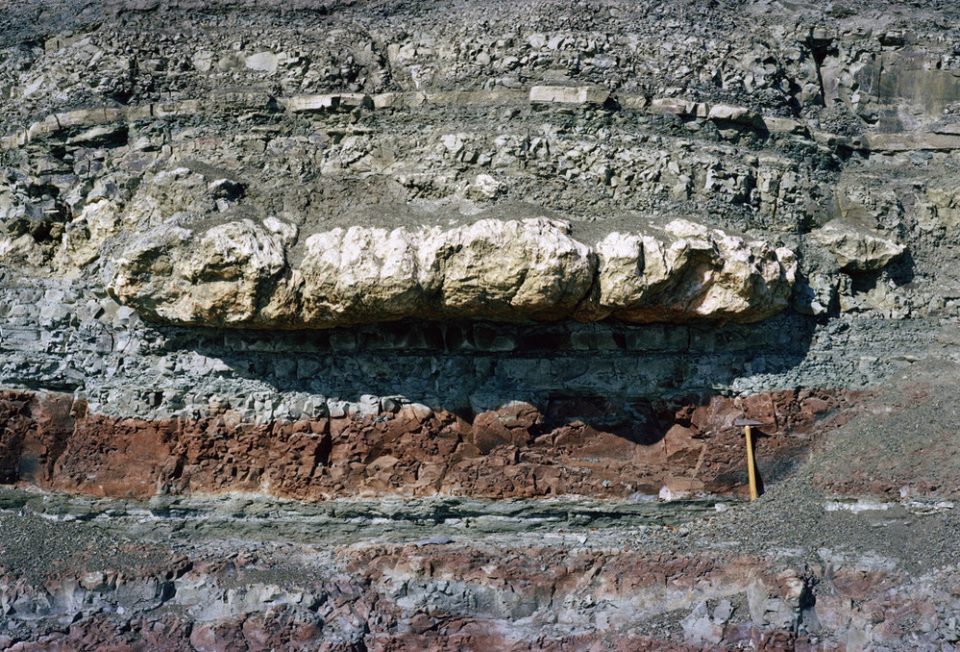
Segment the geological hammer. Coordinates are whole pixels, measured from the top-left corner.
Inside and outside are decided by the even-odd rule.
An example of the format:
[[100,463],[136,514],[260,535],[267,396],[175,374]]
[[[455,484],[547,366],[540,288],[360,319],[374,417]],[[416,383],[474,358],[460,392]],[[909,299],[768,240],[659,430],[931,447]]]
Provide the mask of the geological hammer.
[[742,426],[744,430],[746,449],[747,464],[750,500],[755,501],[759,496],[753,445],[752,427],[764,425],[762,422],[750,419],[743,418],[739,418],[734,421],[734,426]]

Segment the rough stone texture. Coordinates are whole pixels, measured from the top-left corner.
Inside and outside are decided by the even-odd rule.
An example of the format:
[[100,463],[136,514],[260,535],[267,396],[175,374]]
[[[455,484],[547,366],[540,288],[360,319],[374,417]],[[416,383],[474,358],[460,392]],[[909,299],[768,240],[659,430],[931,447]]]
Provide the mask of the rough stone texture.
[[[78,3],[29,0],[0,7],[0,480],[22,484],[0,492],[0,649],[603,649],[942,650],[957,646],[956,400],[960,302],[960,103],[959,8],[948,2],[570,2],[540,1],[416,3],[325,0]],[[766,494],[750,505],[734,499],[743,486],[742,440],[729,421],[745,413],[779,425],[757,444]]]
[[636,322],[675,321],[684,322],[692,316],[701,318],[749,320],[771,316],[787,303],[796,273],[794,253],[784,248],[774,250],[762,242],[746,243],[741,239],[682,220],[676,220],[665,225],[666,242],[655,237],[613,233],[607,236],[597,245],[599,258],[596,308],[588,303],[581,309],[595,315]]
[[[922,524],[929,533],[934,517],[922,512],[832,512],[818,508],[810,532],[774,535],[756,549],[728,512],[703,518],[728,531],[726,541],[712,543],[682,514],[673,515],[674,525],[656,528],[642,518],[604,520],[602,504],[586,504],[568,521],[561,516],[575,505],[549,504],[526,513],[520,507],[486,520],[478,505],[407,503],[406,511],[347,502],[323,513],[241,497],[202,502],[162,499],[146,504],[75,501],[0,491],[2,532],[15,528],[28,538],[3,538],[0,641],[11,650],[120,648],[135,650],[330,649],[679,650],[755,648],[763,650],[902,649],[904,640],[933,649],[948,649],[957,642],[957,561],[924,568],[889,552],[882,539]],[[835,539],[829,548],[817,534],[831,527],[866,531],[868,553],[851,541]],[[921,545],[940,545],[936,537],[919,537]]]
[[834,220],[812,233],[811,237],[834,255],[841,269],[856,271],[877,271],[905,252],[905,246],[883,238],[858,224],[841,220]]
[[955,462],[960,439],[953,431],[958,409],[953,393],[957,359],[947,350],[938,356],[934,356],[897,383],[887,387],[862,406],[864,413],[852,423],[848,435],[835,439],[819,458],[812,462],[814,482],[829,494],[851,498],[905,500],[923,499],[952,501],[960,497],[960,469]]
[[555,319],[569,314],[592,284],[595,263],[587,247],[569,238],[567,225],[544,219],[505,221],[485,219],[466,226],[446,231],[436,229],[414,233],[399,229],[391,231],[354,227],[315,234],[306,241],[302,269],[304,279],[302,315],[291,314],[287,322],[290,326],[330,326],[405,318],[458,318]]
[[590,104],[603,105],[608,101],[610,96],[609,92],[602,88],[576,87],[535,86],[530,88],[529,100],[533,102],[586,105]]
[[[356,226],[312,234],[304,242],[300,265],[289,269],[280,237],[248,220],[219,224],[199,234],[168,223],[146,232],[121,253],[108,289],[120,303],[132,306],[147,319],[182,325],[294,328],[321,328],[413,318],[440,319],[556,320],[573,315],[590,320],[612,316],[631,322],[686,321],[694,318],[754,322],[786,308],[797,270],[793,252],[735,238],[686,221],[672,221],[664,227],[665,238],[611,233],[598,244],[599,258],[589,247],[569,237],[570,224],[543,218],[504,221],[487,218],[455,229],[387,229]],[[595,282],[599,287],[600,297],[587,296]]]
[[284,253],[276,238],[250,220],[215,226],[198,237],[186,229],[161,226],[148,232],[117,260],[118,273],[109,289],[123,301],[132,295],[141,299],[130,303],[152,306],[151,316],[169,321],[192,324],[204,323],[230,325],[252,321],[267,298],[264,286],[272,281],[284,268]]
[[[410,323],[308,332],[159,328],[142,323],[132,309],[118,305],[78,280],[41,282],[7,274],[8,291],[0,296],[0,314],[5,315],[0,354],[0,373],[7,384],[72,392],[95,413],[150,419],[205,416],[228,405],[246,420],[265,424],[277,419],[313,418],[379,407],[378,397],[401,403],[419,403],[453,412],[483,412],[520,399],[548,412],[551,399],[581,397],[589,401],[602,397],[624,419],[640,418],[631,406],[638,401],[673,397],[756,393],[795,387],[863,388],[906,369],[926,351],[939,323],[930,319],[890,320],[866,317],[830,320],[818,325],[799,315],[783,315],[756,324],[709,327],[697,324],[629,326],[606,322],[587,324],[568,323],[530,327],[488,323]],[[878,346],[890,354],[877,356]]]
[[733,422],[742,415],[763,421],[757,452],[760,467],[771,481],[792,465],[819,435],[844,422],[852,397],[827,393],[787,391],[735,400],[717,397],[707,401],[672,401],[635,405],[639,420],[618,419],[606,400],[560,399],[553,402],[546,416],[530,404],[518,402],[477,414],[473,421],[413,404],[374,418],[362,414],[257,424],[246,422],[232,409],[203,419],[147,420],[93,415],[66,395],[33,396],[20,392],[0,396],[0,409],[9,416],[0,441],[5,482],[28,482],[47,489],[117,497],[147,497],[157,494],[197,494],[241,491],[308,500],[350,497],[458,495],[493,498],[544,497],[572,494],[624,498],[639,493],[654,494],[667,486],[673,494],[742,492],[745,474],[742,434]]

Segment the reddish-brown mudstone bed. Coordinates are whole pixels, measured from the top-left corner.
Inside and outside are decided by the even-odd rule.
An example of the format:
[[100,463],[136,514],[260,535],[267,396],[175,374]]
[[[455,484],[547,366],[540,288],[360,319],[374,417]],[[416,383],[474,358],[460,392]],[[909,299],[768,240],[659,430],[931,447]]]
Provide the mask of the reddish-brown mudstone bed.
[[591,418],[570,418],[564,414],[595,414],[602,423],[604,405],[573,398],[553,404],[542,413],[528,403],[514,403],[467,419],[450,412],[410,404],[393,413],[372,418],[350,417],[246,424],[232,411],[197,419],[148,420],[89,414],[84,403],[66,395],[7,391],[0,395],[0,482],[33,484],[46,489],[116,497],[244,491],[307,500],[349,497],[456,495],[495,498],[526,498],[573,494],[598,497],[626,497],[636,493],[657,494],[664,485],[677,495],[685,492],[742,493],[745,476],[743,436],[733,420],[741,416],[762,422],[757,443],[759,466],[767,481],[792,466],[821,434],[841,423],[856,398],[851,392],[777,391],[739,399],[716,396],[707,400],[639,402],[633,408],[643,421],[607,428],[591,425]]

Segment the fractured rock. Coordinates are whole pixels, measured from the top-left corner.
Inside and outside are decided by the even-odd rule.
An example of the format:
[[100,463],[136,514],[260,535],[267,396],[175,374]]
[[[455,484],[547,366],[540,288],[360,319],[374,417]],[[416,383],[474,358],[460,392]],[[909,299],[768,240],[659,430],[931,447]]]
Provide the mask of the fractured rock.
[[264,51],[253,54],[245,59],[245,64],[248,69],[260,72],[266,72],[271,73],[277,70],[278,64],[278,58],[276,54],[268,51]]
[[710,120],[730,122],[732,123],[757,126],[763,124],[763,120],[761,116],[748,108],[719,104],[710,107],[707,116]]
[[569,224],[553,220],[537,218],[518,221],[481,220],[467,227],[431,235],[427,238],[421,259],[431,268],[438,270],[441,281],[439,289],[446,313],[478,318],[508,318],[518,313],[536,319],[552,319],[568,315],[587,292],[593,280],[595,261],[589,247],[569,237]]
[[548,103],[590,105],[602,105],[609,99],[610,93],[604,89],[585,86],[577,87],[551,86],[535,86],[530,89],[529,101],[533,103]]
[[855,222],[836,218],[812,233],[810,237],[827,248],[835,257],[841,269],[851,271],[872,271],[881,269],[906,251],[905,246],[880,236],[877,232]]
[[294,241],[297,231],[272,217],[262,227],[249,219],[221,224],[200,234],[179,226],[154,229],[136,240],[118,260],[110,289],[117,299],[153,319],[184,324],[321,328],[404,319],[470,318],[515,321],[547,321],[572,317],[589,321],[610,316],[635,322],[705,319],[752,321],[775,314],[787,305],[797,266],[790,251],[752,242],[679,219],[652,235],[611,233],[597,247],[599,258],[590,247],[572,238],[568,223],[540,217],[515,220],[486,219],[446,229],[438,227],[340,227],[310,235],[304,243],[302,260],[297,267],[287,266],[285,242]]
[[707,316],[721,318],[749,314],[751,320],[775,314],[787,304],[796,274],[796,262],[791,251],[783,248],[775,249],[764,242],[751,242],[683,220],[675,220],[664,227],[661,237],[612,233],[598,244],[599,268],[598,276],[599,296],[597,301],[600,311],[631,322],[651,322]]
[[588,248],[569,237],[567,225],[540,219],[514,221],[482,220],[471,225],[448,230],[434,229],[410,230],[402,227],[391,230],[355,226],[312,235],[306,242],[306,253],[301,268],[305,280],[303,322],[318,326],[381,321],[406,317],[462,316],[484,318],[559,318],[570,312],[592,283],[593,261]]
[[283,103],[286,109],[292,113],[311,112],[324,112],[335,111],[339,109],[348,110],[360,106],[372,106],[372,101],[370,97],[361,93],[344,93],[342,94],[327,94],[289,97],[285,99]]
[[683,629],[686,640],[695,643],[705,643],[716,644],[721,641],[723,633],[723,628],[711,620],[705,603],[700,602],[682,622]]
[[[651,492],[662,486],[661,499],[674,500],[705,492],[731,493],[743,484],[736,474],[743,466],[740,430],[726,425],[733,415],[762,416],[753,405],[736,406],[733,399],[714,397],[709,409],[695,419],[701,432],[713,432],[709,446],[690,438],[690,428],[675,423],[665,443],[633,441],[620,430],[609,432],[557,411],[548,419],[532,404],[515,400],[476,415],[471,423],[443,409],[410,404],[393,413],[384,400],[368,394],[351,404],[327,403],[329,416],[293,416],[279,408],[251,422],[234,409],[220,406],[206,416],[157,419],[129,418],[98,414],[69,394],[42,394],[0,391],[0,418],[7,427],[0,431],[0,482],[28,481],[44,489],[105,495],[150,497],[160,492],[185,494],[242,491],[314,501],[363,493],[369,496],[454,494],[481,497],[538,497],[563,494],[627,497],[644,488]],[[780,393],[757,396],[759,404],[776,405],[782,424],[789,424],[792,433],[809,433],[830,410],[845,403],[841,394],[824,393],[822,399]],[[761,461],[775,457],[785,463],[803,452],[810,438],[791,435],[763,438],[757,454]],[[691,405],[685,405],[671,419],[685,420]]]
[[216,226],[201,234],[181,227],[159,227],[148,232],[116,262],[118,271],[109,288],[118,301],[139,306],[150,317],[175,323],[210,325],[233,325],[251,322],[256,318],[259,305],[267,299],[268,285],[285,267],[284,250],[281,240],[250,220],[246,219]]

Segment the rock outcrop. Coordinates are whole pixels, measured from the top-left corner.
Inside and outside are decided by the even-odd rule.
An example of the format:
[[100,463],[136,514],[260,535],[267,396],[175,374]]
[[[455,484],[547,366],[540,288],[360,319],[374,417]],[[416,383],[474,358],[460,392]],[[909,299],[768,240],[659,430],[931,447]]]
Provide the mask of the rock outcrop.
[[215,226],[196,238],[193,231],[179,227],[161,226],[146,233],[117,263],[119,271],[113,281],[112,290],[122,301],[139,290],[144,304],[152,307],[152,315],[175,322],[194,323],[229,324],[255,320],[270,283],[283,269],[285,263],[283,249],[272,235],[248,220]]
[[675,497],[702,493],[735,494],[743,490],[741,436],[733,421],[741,415],[767,422],[758,454],[764,466],[786,465],[807,451],[812,431],[826,431],[843,422],[857,396],[836,392],[785,391],[737,399],[719,397],[638,404],[638,420],[612,419],[604,400],[558,400],[545,415],[530,403],[516,402],[479,413],[471,419],[418,404],[390,405],[392,412],[368,405],[365,412],[251,424],[236,410],[224,409],[207,417],[151,420],[90,415],[86,405],[64,395],[0,394],[0,412],[7,426],[0,433],[0,483],[28,482],[47,489],[111,497],[149,498],[156,495],[201,495],[240,491],[310,501],[356,497],[453,496],[499,499],[575,495],[624,499],[638,493],[657,494],[665,487]]
[[811,234],[811,237],[834,255],[838,264],[842,270],[853,271],[878,271],[907,250],[905,246],[884,237],[879,233],[853,221],[838,219],[830,222]]
[[288,323],[294,326],[332,326],[406,318],[557,319],[570,315],[592,284],[596,264],[590,248],[569,237],[569,224],[547,219],[504,220],[484,219],[466,226],[449,229],[373,229],[354,227],[315,234],[307,239],[300,271],[303,277],[303,315],[289,314]]
[[309,235],[296,255],[301,262],[289,266],[282,238],[247,218],[195,231],[168,223],[135,238],[118,259],[109,289],[120,303],[133,307],[146,318],[171,324],[271,328],[326,328],[404,319],[482,319],[516,321],[544,321],[573,317],[589,320],[611,316],[626,321],[644,323],[701,319],[751,322],[773,315],[787,306],[796,274],[796,259],[790,250],[732,236],[680,219],[648,234],[610,233],[593,249],[571,237],[570,223],[544,218],[501,220],[488,218],[457,227],[338,228]]
[[[0,9],[0,650],[124,651],[403,650],[845,650],[954,649],[960,640],[958,589],[960,361],[960,4],[943,1],[461,0],[457,3],[344,0],[111,0],[17,0]],[[748,503],[743,417],[757,421],[754,443],[762,496]]]
[[611,233],[598,243],[597,313],[632,322],[683,321],[693,318],[721,320],[750,321],[772,316],[789,300],[796,273],[796,262],[793,252],[785,248],[774,248],[762,242],[751,242],[684,220],[676,220],[667,224],[659,235]]

